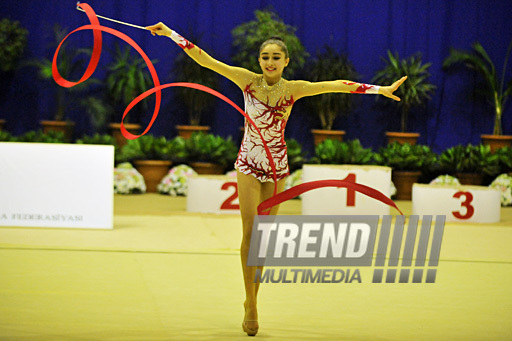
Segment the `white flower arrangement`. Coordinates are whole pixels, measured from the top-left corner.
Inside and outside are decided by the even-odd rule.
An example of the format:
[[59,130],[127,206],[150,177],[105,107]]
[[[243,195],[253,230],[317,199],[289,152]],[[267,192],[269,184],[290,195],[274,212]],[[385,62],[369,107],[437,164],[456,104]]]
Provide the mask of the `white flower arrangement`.
[[461,185],[458,179],[455,177],[448,175],[441,175],[431,181],[430,184],[431,185],[442,185],[459,186]]
[[501,205],[503,206],[507,206],[512,205],[512,176],[511,176],[507,174],[501,174],[491,183],[489,187],[500,190],[501,194]]
[[126,162],[118,165],[114,170],[114,194],[123,194],[146,193],[146,185],[142,176],[130,163]]
[[160,183],[157,187],[158,192],[163,194],[167,194],[173,196],[177,196],[179,195],[186,196],[188,192],[188,179],[192,176],[198,175],[191,167],[182,164],[177,166],[173,167],[166,176],[162,179]]
[[287,177],[285,181],[285,185],[284,190],[290,189],[291,188],[295,186],[303,183],[302,174],[303,174],[302,169],[298,169]]
[[237,176],[237,172],[236,170],[233,170],[226,172],[225,175],[231,177],[236,178]]
[[393,182],[391,180],[390,189],[390,198],[394,197],[397,193],[397,189]]

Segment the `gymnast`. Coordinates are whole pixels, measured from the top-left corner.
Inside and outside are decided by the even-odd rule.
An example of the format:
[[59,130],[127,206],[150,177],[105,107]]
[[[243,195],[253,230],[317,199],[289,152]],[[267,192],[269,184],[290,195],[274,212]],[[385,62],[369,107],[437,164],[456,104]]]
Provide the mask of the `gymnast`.
[[[283,71],[290,61],[286,44],[278,37],[273,37],[262,43],[259,53],[259,63],[263,74],[257,74],[243,68],[230,66],[215,59],[162,23],[146,27],[154,35],[170,37],[194,60],[200,65],[216,72],[234,82],[243,92],[246,112],[257,125],[269,148],[275,165],[277,180],[277,193],[283,191],[286,177],[289,173],[286,144],[284,138],[284,131],[294,103],[304,97],[327,93],[349,93],[378,94],[400,101],[393,93],[408,77],[403,77],[389,86],[368,85],[345,80],[317,82],[299,81],[289,81],[282,78]],[[238,190],[243,232],[241,247],[241,258],[246,297],[244,302],[245,314],[242,325],[243,330],[250,336],[256,335],[259,329],[257,307],[257,296],[260,282],[254,283],[256,267],[246,265],[249,251],[253,221],[257,213],[257,208],[260,203],[273,195],[275,185],[272,169],[259,133],[246,120],[244,136],[236,162]],[[271,208],[270,215],[277,215],[279,206]]]

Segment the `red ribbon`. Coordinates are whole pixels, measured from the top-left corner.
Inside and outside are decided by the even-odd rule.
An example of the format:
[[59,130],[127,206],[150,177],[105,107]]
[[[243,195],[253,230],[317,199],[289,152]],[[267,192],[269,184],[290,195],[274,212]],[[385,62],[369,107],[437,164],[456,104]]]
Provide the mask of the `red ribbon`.
[[[251,117],[227,97],[214,90],[202,85],[193,83],[172,83],[161,85],[156,71],[151,61],[137,43],[123,33],[108,27],[101,26],[93,8],[84,2],[77,5],[84,10],[92,24],[82,26],[69,33],[58,46],[53,58],[52,71],[55,82],[64,87],[70,88],[83,82],[92,76],[98,64],[102,49],[102,31],[109,33],[123,40],[135,49],[141,56],[147,65],[154,83],[154,87],[146,91],[134,99],[124,111],[120,127],[122,135],[128,139],[135,139],[147,133],[157,118],[161,103],[161,90],[170,87],[187,87],[210,93],[224,101],[241,113],[255,129],[262,139],[266,153],[272,169],[275,186],[273,196],[259,204],[258,209],[258,215],[268,215],[272,207],[310,190],[326,187],[342,187],[359,192],[395,208],[403,215],[394,202],[382,193],[370,187],[360,184],[343,180],[323,180],[310,182],[299,185],[277,194],[277,173],[274,161],[262,134]],[[57,59],[60,48],[66,39],[72,34],[82,30],[93,30],[94,43],[90,61],[83,75],[79,81],[73,82],[66,80],[59,74],[57,66]],[[143,99],[154,93],[156,94],[155,107],[151,120],[142,135],[134,135],[127,131],[123,123],[124,119],[130,110]]]

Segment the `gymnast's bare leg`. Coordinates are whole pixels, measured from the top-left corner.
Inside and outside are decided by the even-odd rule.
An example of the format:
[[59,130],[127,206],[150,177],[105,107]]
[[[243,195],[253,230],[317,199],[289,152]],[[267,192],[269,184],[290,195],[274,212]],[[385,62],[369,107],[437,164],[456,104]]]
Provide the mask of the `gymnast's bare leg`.
[[[253,176],[237,172],[238,191],[243,229],[243,233],[241,247],[241,258],[246,296],[244,304],[245,309],[244,324],[249,329],[257,332],[258,329],[257,296],[259,288],[259,283],[254,283],[254,280],[257,267],[263,272],[263,267],[246,266],[249,251],[253,222],[254,218],[257,214],[257,206],[263,201],[272,196],[274,189],[274,183],[270,182],[266,182],[262,183]],[[286,180],[283,179],[278,181],[278,193],[282,191]],[[270,214],[275,216],[280,208],[276,206],[271,209]]]

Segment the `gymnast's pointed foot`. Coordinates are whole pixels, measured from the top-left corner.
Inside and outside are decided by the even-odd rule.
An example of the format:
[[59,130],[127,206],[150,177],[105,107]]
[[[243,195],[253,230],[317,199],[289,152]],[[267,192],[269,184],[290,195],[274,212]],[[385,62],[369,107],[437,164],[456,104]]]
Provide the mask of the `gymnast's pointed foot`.
[[242,325],[243,331],[247,333],[248,336],[255,336],[258,332],[259,327],[257,317],[257,311],[255,305],[254,308],[250,307],[244,301],[245,314],[244,319]]

